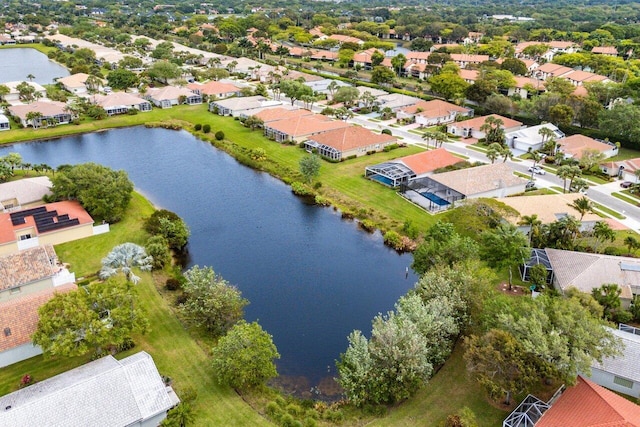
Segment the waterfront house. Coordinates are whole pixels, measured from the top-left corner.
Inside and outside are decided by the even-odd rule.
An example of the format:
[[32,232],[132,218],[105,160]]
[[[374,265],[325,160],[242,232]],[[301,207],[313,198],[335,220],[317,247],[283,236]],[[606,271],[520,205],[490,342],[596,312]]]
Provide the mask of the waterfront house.
[[308,151],[314,150],[321,156],[333,161],[341,161],[352,156],[358,157],[369,153],[382,151],[386,147],[396,142],[397,138],[393,136],[385,134],[379,134],[360,126],[349,126],[317,134],[310,137],[304,144]]

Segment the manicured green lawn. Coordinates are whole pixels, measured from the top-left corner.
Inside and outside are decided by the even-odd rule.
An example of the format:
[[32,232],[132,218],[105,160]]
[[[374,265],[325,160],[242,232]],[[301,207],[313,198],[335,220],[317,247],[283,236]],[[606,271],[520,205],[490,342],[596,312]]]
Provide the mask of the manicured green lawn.
[[[172,378],[174,387],[178,393],[186,389],[195,389],[198,396],[194,404],[197,426],[226,426],[271,425],[230,388],[219,386],[215,381],[215,373],[210,368],[208,355],[189,334],[175,316],[173,309],[159,293],[150,273],[141,273],[142,279],[138,286],[141,307],[146,311],[150,321],[151,329],[147,334],[133,337],[137,347],[116,356],[120,359],[143,349],[151,354],[161,374]],[[146,239],[139,220],[153,212],[152,204],[136,194],[123,221],[113,226],[110,233],[58,246],[56,250],[61,260],[71,264],[71,268],[78,275],[87,275],[99,270],[100,260],[115,245],[129,241],[141,243]],[[0,395],[16,390],[23,374],[30,374],[37,380],[42,380],[88,362],[90,357],[46,359],[40,356],[0,369]]]
[[391,410],[388,416],[371,422],[369,426],[437,426],[443,424],[447,416],[456,413],[465,406],[469,407],[475,414],[480,427],[495,427],[500,425],[508,413],[489,404],[484,391],[479,385],[467,377],[467,373],[462,355],[463,351],[462,345],[458,344],[445,364],[429,383],[412,398],[398,407]]

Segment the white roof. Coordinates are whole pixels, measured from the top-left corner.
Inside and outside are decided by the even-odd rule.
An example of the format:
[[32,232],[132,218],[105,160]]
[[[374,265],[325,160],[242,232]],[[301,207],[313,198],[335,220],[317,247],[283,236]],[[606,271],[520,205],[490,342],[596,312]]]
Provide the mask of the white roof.
[[0,184],[0,209],[2,209],[1,201],[15,198],[21,205],[41,201],[44,196],[51,194],[51,190],[52,184],[49,178],[45,176],[38,177],[32,177],[4,183]]
[[267,97],[259,96],[241,97],[218,100],[211,102],[214,104],[233,111],[247,110],[264,107],[268,107],[278,105],[282,105],[282,102],[270,100]]
[[636,335],[632,333],[610,328],[606,328],[615,335],[621,339],[623,344],[622,355],[615,357],[605,357],[601,364],[596,361],[592,364],[592,368],[598,369],[636,382],[640,382],[640,336]]
[[16,427],[40,426],[57,427],[90,427],[127,426],[150,418],[169,409],[179,402],[171,387],[165,386],[150,355],[145,352],[139,352],[120,361],[110,356],[92,362],[17,391],[0,398],[0,425]]
[[0,114],[0,123],[9,123],[9,120],[6,115],[2,114]]
[[556,134],[556,138],[560,138],[564,137],[564,133],[563,133],[554,125],[550,123],[545,123],[540,125],[529,127],[506,133],[506,139],[509,140],[517,136],[518,143],[525,143],[531,145],[535,145],[541,143],[543,138],[539,131],[543,128],[547,128],[551,130]]
[[3,83],[2,84],[8,87],[10,91],[10,93],[18,93],[18,91],[17,86],[24,82],[28,84],[34,88],[37,92],[46,92],[46,89],[41,85],[35,82],[25,81],[12,81]]

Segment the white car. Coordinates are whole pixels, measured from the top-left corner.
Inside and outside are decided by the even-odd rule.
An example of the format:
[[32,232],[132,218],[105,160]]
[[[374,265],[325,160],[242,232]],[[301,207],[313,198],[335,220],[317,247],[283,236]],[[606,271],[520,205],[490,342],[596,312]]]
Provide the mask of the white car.
[[533,172],[534,174],[545,175],[546,171],[540,167],[538,166],[530,166],[528,170],[529,172]]

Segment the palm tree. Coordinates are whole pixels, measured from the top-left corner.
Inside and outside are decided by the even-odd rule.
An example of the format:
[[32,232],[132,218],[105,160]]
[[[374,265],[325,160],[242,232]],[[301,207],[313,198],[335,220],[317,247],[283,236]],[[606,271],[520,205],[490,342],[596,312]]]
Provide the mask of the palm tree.
[[582,221],[585,215],[590,212],[593,212],[594,206],[591,200],[584,196],[574,200],[574,202],[568,205],[580,213],[580,216],[579,220]]
[[31,83],[35,78],[35,76],[34,75],[30,73],[30,75],[29,73],[26,77]]
[[575,178],[581,174],[581,171],[579,167],[575,166],[564,165],[559,167],[557,171],[557,176],[564,180],[563,188],[563,192],[566,193],[566,188],[567,180],[570,180],[570,187],[571,189],[571,184]]
[[506,146],[502,146],[501,149],[500,154],[503,158],[503,163],[506,163],[507,160],[513,158],[513,153],[510,149],[510,148]]
[[630,235],[625,238],[623,243],[628,247],[628,251],[629,255],[631,255],[633,250],[635,251],[639,246],[640,248],[640,242],[634,237]]
[[607,222],[603,221],[599,221],[594,225],[592,233],[595,238],[594,251],[598,254],[598,248],[603,241],[607,241],[613,242],[616,236],[614,231]]
[[328,84],[327,89],[329,92],[331,99],[332,101],[334,96],[334,95],[338,88],[340,87],[336,80],[333,80]]
[[499,143],[495,142],[491,144],[490,144],[485,154],[486,156],[491,162],[493,164],[497,158],[501,155],[502,150],[502,146]]
[[124,243],[113,248],[106,257],[101,260],[102,268],[99,273],[100,279],[104,280],[116,274],[121,270],[124,273],[127,280],[136,284],[139,282],[140,278],[133,273],[133,268],[136,267],[143,271],[151,271],[153,258],[147,254],[144,248],[138,245],[131,243]]
[[447,135],[442,132],[436,131],[428,131],[423,134],[422,138],[426,140],[427,142],[427,146],[429,147],[430,146],[430,142],[433,141],[435,147],[438,147],[448,140],[448,139]]
[[539,235],[540,227],[542,223],[537,214],[534,214],[529,216],[525,215],[521,219],[518,223],[520,225],[529,226],[529,230],[528,234],[529,240],[529,246],[532,247],[532,243],[534,235]]
[[33,128],[38,128],[40,125],[41,120],[43,116],[41,112],[33,111],[31,111],[26,114],[26,120],[27,124],[30,122]]

